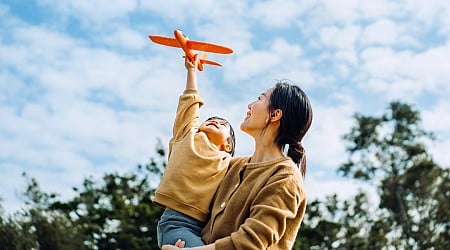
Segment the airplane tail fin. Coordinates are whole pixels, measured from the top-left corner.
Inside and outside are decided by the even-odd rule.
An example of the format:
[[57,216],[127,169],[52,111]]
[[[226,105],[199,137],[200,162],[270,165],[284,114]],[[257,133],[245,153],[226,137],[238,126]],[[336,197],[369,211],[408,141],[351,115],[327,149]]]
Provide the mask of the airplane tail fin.
[[216,66],[220,66],[218,67],[222,66],[222,65],[216,62],[211,60],[207,60],[206,58],[207,54],[205,53],[201,53],[200,58],[200,62],[203,64],[207,64]]
[[[203,64],[207,64],[221,67],[222,65],[220,63],[210,60],[206,59],[207,54],[205,53],[201,53],[198,65],[198,69],[199,71],[203,71]],[[183,56],[183,58],[186,58],[186,56]]]
[[221,64],[214,61],[203,59],[199,60],[204,64],[214,65],[215,66],[220,66],[218,67],[222,66]]

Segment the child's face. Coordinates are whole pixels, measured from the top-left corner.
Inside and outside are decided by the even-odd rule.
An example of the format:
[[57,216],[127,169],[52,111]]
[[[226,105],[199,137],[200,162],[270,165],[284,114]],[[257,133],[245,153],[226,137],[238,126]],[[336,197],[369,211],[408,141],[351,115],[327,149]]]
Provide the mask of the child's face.
[[226,121],[219,119],[211,119],[202,123],[199,128],[199,132],[203,132],[206,133],[207,137],[209,138],[210,142],[214,144],[221,150],[226,151],[230,151],[226,148],[230,146],[227,140],[230,135],[230,127],[227,121]]

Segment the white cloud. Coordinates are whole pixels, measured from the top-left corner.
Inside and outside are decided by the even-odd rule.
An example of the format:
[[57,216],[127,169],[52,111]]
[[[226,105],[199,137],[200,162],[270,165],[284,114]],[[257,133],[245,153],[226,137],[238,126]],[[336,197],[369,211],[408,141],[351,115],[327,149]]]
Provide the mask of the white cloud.
[[406,58],[402,58],[403,62],[400,68],[400,74],[409,75],[412,79],[418,80],[418,84],[424,88],[428,89],[435,92],[449,91],[448,79],[450,78],[450,62],[448,59],[450,56],[450,43],[448,42],[444,46],[440,46],[428,49],[422,53],[419,53],[413,56]]
[[312,100],[314,114],[312,126],[306,137],[304,143],[308,158],[312,165],[319,165],[328,169],[332,169],[336,168],[346,160],[345,153],[345,145],[341,138],[344,134],[349,132],[348,129],[352,125],[353,121],[352,115],[354,114],[355,110],[353,102],[349,96],[336,94],[333,105],[327,104],[322,104],[318,99],[316,103],[314,99]]
[[325,20],[329,20],[329,22],[335,22],[339,24],[345,25],[346,24],[350,24],[359,19],[360,15],[361,15],[358,8],[360,1],[356,0],[329,1],[321,1],[322,7],[325,9],[321,12],[325,14],[327,18],[320,17]]
[[380,200],[375,187],[371,185],[348,178],[335,178],[331,179],[324,177],[330,173],[316,173],[314,169],[308,169],[304,184],[305,184],[305,189],[308,201],[311,201],[315,199],[324,200],[324,198],[333,194],[337,194],[339,199],[342,201],[352,199],[360,190],[366,193],[370,204],[376,206]]
[[398,40],[399,33],[397,24],[392,21],[386,19],[382,19],[375,22],[367,26],[362,34],[361,43],[364,46],[368,46],[379,45],[383,46],[395,44]]
[[140,50],[145,48],[149,46],[149,40],[146,34],[133,30],[126,28],[120,28],[112,33],[108,33],[104,34],[101,38],[104,44],[108,44],[111,46],[121,48],[132,50]]
[[[264,71],[265,71],[275,66],[279,61],[277,57],[272,57],[273,54],[267,51],[256,51],[248,53],[240,55],[234,63],[228,67],[234,74],[230,81],[241,81],[257,75]],[[261,63],[254,63],[259,62]]]
[[[411,51],[400,52],[387,48],[370,48],[361,53],[361,57],[364,63],[362,68],[366,74],[366,80],[374,81],[370,79],[379,79],[390,84],[389,88],[383,89],[386,91],[396,93],[399,98],[408,98],[416,96],[426,90],[439,95],[445,95],[449,93],[450,89],[445,79],[450,79],[450,63],[447,59],[450,55],[450,46],[446,45],[441,47],[432,48],[421,53],[414,53]],[[390,89],[392,87],[395,89]]]
[[248,7],[245,1],[220,1],[210,0],[200,1],[178,0],[167,0],[165,1],[161,1],[157,3],[150,1],[140,1],[139,7],[143,10],[148,10],[154,13],[162,20],[170,20],[172,25],[180,25],[185,26],[186,23],[193,23],[196,25],[202,25],[205,23],[212,23],[216,25],[221,23],[224,24],[238,20],[247,14]]
[[[297,59],[301,57],[302,53],[302,49],[297,45],[288,44],[284,39],[276,39],[273,41],[268,41],[271,43],[271,47],[266,50],[256,51],[258,50],[253,50],[252,52],[239,55],[235,61],[228,65],[226,70],[227,74],[227,79],[232,82],[237,82],[261,75],[267,75],[267,71],[273,76],[275,70],[280,70],[287,68],[291,68],[299,69],[294,67],[291,63],[295,63]],[[286,79],[287,76],[281,77]],[[278,72],[274,74],[280,73]]]
[[[0,169],[3,173],[1,174],[8,173],[7,178],[2,178],[2,181],[0,183],[0,197],[2,201],[0,205],[8,212],[16,211],[20,210],[23,206],[22,198],[22,194],[26,189],[25,183],[25,179],[21,175],[26,169],[18,164],[10,163],[0,163]],[[1,141],[0,146],[1,148]]]
[[337,26],[325,27],[320,30],[320,34],[321,42],[328,48],[335,48],[345,50],[355,50],[356,42],[361,32],[361,28],[358,26],[351,25],[343,28],[338,28]]
[[438,163],[442,167],[450,168],[450,157],[447,150],[450,146],[450,133],[448,129],[450,122],[450,103],[446,100],[440,100],[432,108],[423,110],[421,113],[422,121],[425,130],[429,132],[433,132],[436,137],[436,141],[430,144],[430,150],[433,157]]
[[72,16],[84,23],[87,27],[91,24],[99,25],[99,24],[110,21],[113,19],[122,18],[129,13],[137,8],[137,0],[130,0],[126,1],[116,0],[98,0],[94,2],[87,0],[79,0],[75,1],[67,0],[60,0],[56,1],[50,0],[40,0],[40,2],[45,8],[56,9],[61,16]]
[[418,0],[407,0],[405,4],[401,5],[405,12],[409,13],[408,17],[416,21],[416,24],[421,26],[420,28],[423,30],[438,29],[438,33],[448,38],[450,29],[448,25],[450,22],[450,2],[445,0],[433,0],[425,2]]
[[387,0],[380,0],[376,1],[358,1],[359,6],[358,7],[359,10],[361,15],[360,15],[362,20],[377,20],[381,19],[381,20],[387,17],[394,15],[398,12],[397,8],[402,8],[402,4],[398,2],[394,2]]
[[438,132],[447,131],[450,123],[450,103],[446,100],[440,100],[436,105],[431,108],[433,109],[427,109],[423,111],[422,112],[422,119],[425,127],[430,131],[434,131]]
[[324,59],[328,60],[332,63],[339,66],[343,64],[354,65],[358,65],[358,57],[356,48],[357,42],[361,32],[361,28],[358,26],[351,25],[344,28],[339,28],[335,26],[328,26],[321,29],[319,35],[320,43],[324,49],[323,55]]
[[262,23],[262,25],[269,27],[277,28],[288,27],[296,22],[292,22],[297,19],[299,15],[300,15],[308,9],[314,4],[314,1],[276,0],[272,1],[259,1],[253,5],[251,9],[250,14],[256,21]]

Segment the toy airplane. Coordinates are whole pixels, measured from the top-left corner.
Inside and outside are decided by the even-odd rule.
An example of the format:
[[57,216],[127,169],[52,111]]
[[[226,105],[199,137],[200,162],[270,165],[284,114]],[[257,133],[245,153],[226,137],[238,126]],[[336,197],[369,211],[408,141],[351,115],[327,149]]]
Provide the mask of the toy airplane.
[[[194,50],[216,53],[225,54],[229,54],[234,51],[230,48],[215,44],[209,43],[190,40],[184,35],[182,31],[178,29],[174,31],[174,38],[167,37],[161,36],[149,35],[149,39],[155,43],[167,46],[182,48],[185,53],[185,56],[189,58],[189,60],[193,61],[195,55]],[[208,64],[218,66],[222,66],[217,62],[205,59],[206,55],[202,53],[199,60],[198,66],[198,70],[201,71],[203,70],[203,64]]]

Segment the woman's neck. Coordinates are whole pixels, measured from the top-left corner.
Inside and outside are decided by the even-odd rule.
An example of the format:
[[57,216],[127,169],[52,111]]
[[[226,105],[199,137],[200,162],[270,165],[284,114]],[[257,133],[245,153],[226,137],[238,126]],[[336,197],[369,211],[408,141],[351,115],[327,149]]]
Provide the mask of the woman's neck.
[[278,159],[284,156],[282,151],[275,142],[275,139],[278,133],[279,126],[279,122],[272,122],[262,131],[256,132],[250,135],[254,138],[255,146],[255,150],[250,161],[252,163],[266,162],[273,160]]
[[255,143],[255,150],[252,156],[251,155],[250,163],[254,163],[272,161],[270,160],[278,159],[284,156],[281,150],[273,141],[269,142],[264,142],[256,140]]

